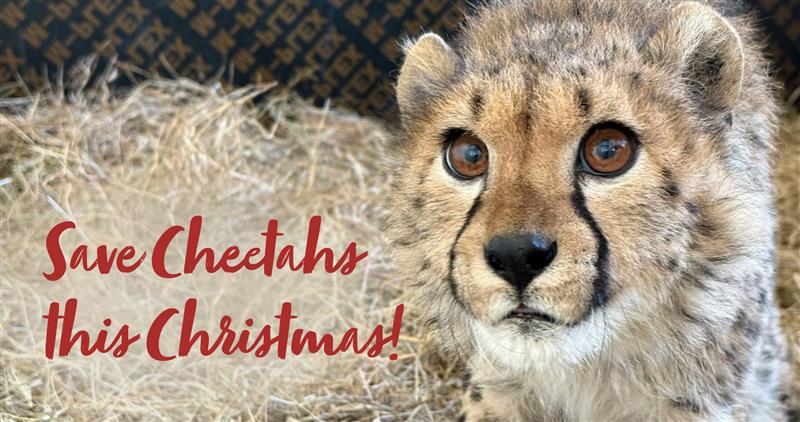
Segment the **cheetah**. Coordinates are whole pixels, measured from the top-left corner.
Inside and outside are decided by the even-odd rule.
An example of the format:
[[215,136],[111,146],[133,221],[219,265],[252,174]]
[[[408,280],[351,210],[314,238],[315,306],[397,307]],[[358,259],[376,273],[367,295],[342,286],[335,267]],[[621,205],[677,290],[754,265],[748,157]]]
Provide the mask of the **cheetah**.
[[404,44],[404,58],[395,86],[400,116],[388,227],[393,253],[407,277],[411,305],[429,338],[443,353],[463,361],[467,382],[461,417],[467,421],[563,421],[652,420],[777,421],[790,419],[790,369],[773,293],[775,257],[773,235],[775,230],[770,163],[776,112],[773,86],[749,14],[736,4],[722,1],[495,1],[475,7],[453,41],[429,32]]

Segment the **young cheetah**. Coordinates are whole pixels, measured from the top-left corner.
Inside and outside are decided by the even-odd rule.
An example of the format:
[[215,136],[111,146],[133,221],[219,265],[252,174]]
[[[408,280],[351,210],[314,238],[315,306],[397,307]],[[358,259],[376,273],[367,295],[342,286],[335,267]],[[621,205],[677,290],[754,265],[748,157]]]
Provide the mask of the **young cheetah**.
[[468,421],[486,420],[555,421],[659,420],[770,421],[787,420],[789,372],[773,294],[774,230],[770,160],[776,108],[761,48],[746,16],[734,5],[721,2],[541,1],[499,1],[478,8],[452,46],[433,33],[408,42],[396,89],[403,130],[391,204],[390,233],[401,267],[408,269],[415,308],[437,345],[465,361],[469,385],[463,400],[463,417]]

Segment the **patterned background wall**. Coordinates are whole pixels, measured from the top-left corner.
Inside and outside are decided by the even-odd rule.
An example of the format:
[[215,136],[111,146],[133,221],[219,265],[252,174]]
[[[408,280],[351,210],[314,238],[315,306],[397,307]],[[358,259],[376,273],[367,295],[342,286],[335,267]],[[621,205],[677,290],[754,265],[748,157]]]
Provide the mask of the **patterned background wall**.
[[[296,89],[303,95],[317,99],[332,98],[336,103],[367,114],[385,114],[392,106],[392,71],[397,68],[398,41],[403,35],[419,33],[422,28],[445,34],[451,33],[461,19],[464,5],[462,1],[425,0],[304,0],[67,0],[55,1],[33,0],[0,0],[0,83],[22,80],[31,88],[40,87],[46,74],[52,80],[62,65],[69,66],[85,55],[98,52],[104,57],[118,56],[120,60],[152,73],[167,75],[175,73],[198,79],[221,77],[236,84],[277,80],[284,84],[297,82]],[[770,50],[789,93],[800,84],[800,1],[758,0],[754,5],[770,38]]]

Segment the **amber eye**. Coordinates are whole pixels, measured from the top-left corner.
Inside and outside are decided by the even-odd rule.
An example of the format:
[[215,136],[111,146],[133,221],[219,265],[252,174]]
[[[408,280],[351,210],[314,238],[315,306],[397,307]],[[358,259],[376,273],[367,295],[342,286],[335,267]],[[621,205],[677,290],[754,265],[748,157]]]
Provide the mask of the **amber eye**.
[[584,170],[590,173],[602,176],[616,176],[626,171],[633,161],[636,146],[636,142],[627,130],[613,126],[602,126],[592,130],[581,145],[580,156]]
[[448,170],[456,177],[464,179],[472,179],[481,176],[486,172],[488,165],[488,151],[486,145],[474,135],[469,132],[464,131],[460,131],[448,137],[450,140],[445,151],[445,160]]

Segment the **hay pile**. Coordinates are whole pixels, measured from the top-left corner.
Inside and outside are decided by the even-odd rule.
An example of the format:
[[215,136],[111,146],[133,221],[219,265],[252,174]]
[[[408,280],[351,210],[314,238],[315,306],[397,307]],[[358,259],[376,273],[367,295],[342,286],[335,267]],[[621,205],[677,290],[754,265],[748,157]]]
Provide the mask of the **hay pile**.
[[[126,94],[110,94],[103,81],[87,90],[88,70],[74,75],[69,96],[60,88],[22,100],[0,100],[0,201],[2,208],[0,287],[0,418],[11,415],[34,419],[244,419],[265,419],[432,420],[455,418],[460,385],[450,366],[438,361],[413,336],[417,331],[412,318],[406,318],[397,362],[345,354],[334,357],[302,356],[287,362],[243,356],[189,357],[163,363],[153,362],[139,346],[122,359],[96,355],[89,359],[77,355],[48,361],[44,356],[44,314],[49,301],[79,298],[78,327],[96,331],[105,317],[141,330],[165,307],[180,307],[187,296],[200,298],[198,326],[212,329],[221,314],[269,322],[283,301],[291,301],[304,327],[332,333],[343,327],[371,327],[378,323],[389,324],[394,305],[403,301],[400,282],[387,259],[380,228],[386,212],[382,199],[391,180],[383,167],[388,151],[384,126],[373,120],[334,110],[316,108],[292,97],[268,93],[269,85],[230,90],[184,80],[143,82]],[[40,273],[51,270],[43,245],[48,228],[67,218],[76,221],[81,232],[69,238],[70,244],[131,244],[146,250],[167,226],[187,223],[193,213],[205,216],[201,244],[220,250],[229,245],[256,246],[268,218],[279,218],[286,243],[304,244],[307,218],[317,213],[324,217],[321,241],[340,251],[353,240],[370,256],[351,276],[279,273],[269,279],[253,272],[208,276],[202,273],[171,280],[160,280],[147,271],[101,276],[71,271],[59,282],[45,282]],[[799,223],[800,119],[788,120],[782,133],[777,176],[780,183],[781,229],[781,294],[786,326],[793,330],[793,345],[800,357],[800,271],[797,262],[800,239]],[[266,93],[266,101],[252,101]]]
[[[236,329],[250,316],[260,325],[273,322],[282,301],[291,301],[301,327],[340,334],[348,327],[370,328],[380,323],[390,326],[395,304],[401,302],[400,282],[387,259],[380,227],[386,210],[381,199],[387,186],[385,129],[377,122],[351,114],[317,108],[288,96],[268,93],[269,85],[229,90],[185,80],[143,82],[124,95],[113,96],[103,86],[83,90],[88,73],[76,74],[72,95],[57,90],[21,101],[0,100],[0,200],[2,204],[0,351],[0,420],[11,414],[22,418],[90,420],[122,418],[152,420],[284,419],[419,420],[453,418],[459,379],[446,375],[446,367],[422,355],[415,337],[403,337],[398,347],[399,361],[391,362],[386,356],[395,351],[386,347],[383,358],[371,359],[349,353],[332,357],[307,355],[280,362],[273,354],[262,360],[249,355],[189,357],[159,364],[146,355],[141,340],[122,360],[99,354],[86,359],[78,353],[50,361],[44,357],[45,315],[49,301],[78,297],[77,328],[97,332],[104,318],[112,317],[114,329],[125,323],[142,333],[158,312],[170,306],[181,309],[187,297],[199,298],[197,327],[215,329],[221,314],[232,315]],[[370,253],[351,276],[278,272],[269,279],[260,272],[207,275],[203,272],[165,281],[146,270],[102,276],[73,271],[57,282],[47,282],[40,274],[51,269],[43,243],[48,229],[65,218],[76,221],[80,232],[61,242],[66,245],[133,245],[149,252],[159,234],[174,223],[186,226],[194,213],[204,217],[200,244],[221,252],[227,245],[264,246],[260,235],[270,218],[279,219],[284,244],[304,245],[309,217],[317,213],[323,217],[321,243],[340,253],[351,240]],[[172,325],[163,345],[175,344],[179,329]],[[406,318],[402,334],[415,333],[412,319]],[[253,99],[266,93],[267,99],[255,105]]]
[[[782,310],[782,322],[789,339],[789,346],[795,368],[795,384],[799,401],[800,399],[800,114],[789,111],[784,118],[778,136],[774,178],[777,188],[776,200],[779,217],[777,252],[778,256],[777,287],[777,298]],[[800,402],[794,405],[800,406]]]

